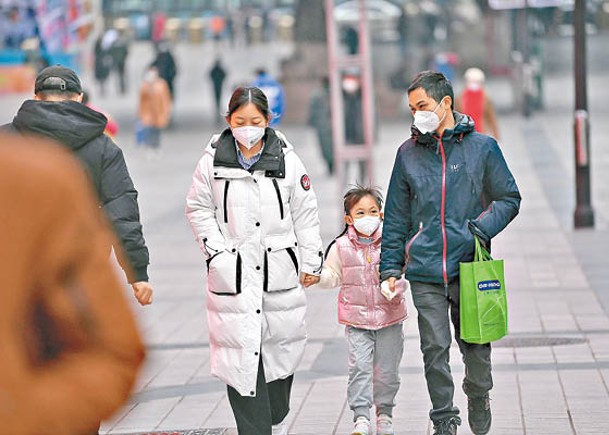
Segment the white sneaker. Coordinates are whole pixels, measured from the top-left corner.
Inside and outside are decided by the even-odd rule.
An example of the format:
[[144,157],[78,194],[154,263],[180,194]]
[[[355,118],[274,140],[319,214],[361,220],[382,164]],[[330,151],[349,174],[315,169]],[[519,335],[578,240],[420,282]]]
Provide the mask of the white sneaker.
[[370,420],[363,416],[361,416],[356,419],[354,426],[353,433],[352,431],[351,435],[370,435]]
[[377,426],[377,435],[394,435],[395,433],[393,428],[392,417],[385,414],[380,414],[377,418],[376,424]]
[[288,435],[288,426],[285,420],[280,423],[272,426],[272,435]]

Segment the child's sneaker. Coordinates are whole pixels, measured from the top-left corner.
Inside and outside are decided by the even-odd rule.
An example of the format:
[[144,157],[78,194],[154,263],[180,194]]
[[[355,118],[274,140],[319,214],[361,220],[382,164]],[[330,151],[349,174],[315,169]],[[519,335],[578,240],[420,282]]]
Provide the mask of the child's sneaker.
[[353,433],[352,431],[351,435],[370,435],[370,424],[369,419],[363,416],[359,416],[356,420],[354,426]]
[[395,433],[393,427],[392,418],[388,415],[384,414],[380,414],[377,418],[377,423],[376,421],[377,429],[377,435],[394,435]]

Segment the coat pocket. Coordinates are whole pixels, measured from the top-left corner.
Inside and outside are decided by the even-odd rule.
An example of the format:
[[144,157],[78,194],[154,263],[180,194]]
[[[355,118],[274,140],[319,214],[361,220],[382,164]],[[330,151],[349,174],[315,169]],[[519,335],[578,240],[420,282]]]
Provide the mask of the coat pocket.
[[299,285],[299,260],[295,241],[284,241],[281,243],[274,243],[268,244],[265,252],[264,265],[264,291],[271,292],[293,289]]
[[208,274],[208,290],[212,293],[219,295],[235,295],[241,293],[242,267],[240,253],[235,254],[227,251],[223,251],[207,260]]

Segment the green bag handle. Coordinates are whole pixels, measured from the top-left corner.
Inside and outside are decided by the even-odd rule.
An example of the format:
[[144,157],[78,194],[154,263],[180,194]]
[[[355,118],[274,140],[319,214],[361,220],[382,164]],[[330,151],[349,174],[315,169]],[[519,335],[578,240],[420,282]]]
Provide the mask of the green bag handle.
[[475,243],[475,252],[474,261],[492,261],[493,259],[490,254],[482,245],[478,237],[474,235]]

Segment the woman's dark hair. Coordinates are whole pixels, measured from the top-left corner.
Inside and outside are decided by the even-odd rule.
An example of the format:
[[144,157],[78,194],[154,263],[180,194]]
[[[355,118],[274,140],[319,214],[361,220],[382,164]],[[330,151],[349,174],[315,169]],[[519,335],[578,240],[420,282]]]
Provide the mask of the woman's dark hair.
[[448,79],[441,73],[433,71],[423,71],[416,76],[408,88],[408,94],[417,89],[422,88],[428,96],[432,98],[439,103],[443,98],[447,96],[451,97],[451,109],[454,109],[454,93],[452,85]]
[[270,110],[268,100],[265,94],[258,87],[238,87],[233,93],[229,102],[227,116],[229,117],[238,109],[250,103],[254,104],[259,111],[269,120],[272,114]]
[[357,184],[349,190],[348,190],[344,196],[344,209],[345,215],[348,215],[351,209],[363,198],[367,196],[371,196],[375,201],[380,210],[382,208],[383,198],[378,188],[370,186],[362,186]]

